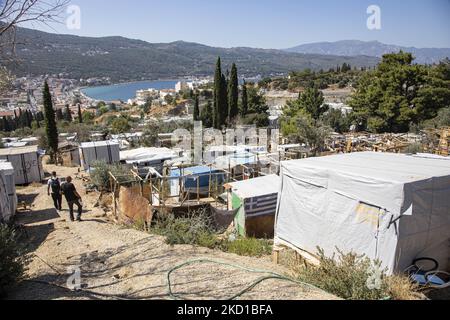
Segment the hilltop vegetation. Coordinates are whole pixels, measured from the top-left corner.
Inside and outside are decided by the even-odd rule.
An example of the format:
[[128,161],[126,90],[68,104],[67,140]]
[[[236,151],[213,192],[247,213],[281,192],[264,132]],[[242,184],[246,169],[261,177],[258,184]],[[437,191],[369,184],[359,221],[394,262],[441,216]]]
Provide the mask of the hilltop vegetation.
[[322,90],[328,88],[332,85],[342,88],[354,85],[367,68],[362,67],[360,68],[353,67],[349,64],[345,63],[341,66],[339,65],[326,71],[322,69],[316,71],[309,69],[301,71],[294,71],[290,72],[288,77],[270,78],[266,78],[259,82],[259,87],[270,90],[279,90],[300,91],[313,85]]
[[18,44],[17,53],[21,63],[8,66],[14,73],[20,76],[29,74],[33,75],[66,73],[75,78],[110,77],[112,81],[170,78],[181,76],[201,76],[210,75],[214,67],[214,62],[218,55],[222,57],[224,70],[231,68],[233,61],[240,66],[241,73],[247,77],[261,74],[266,76],[287,73],[292,70],[300,70],[309,69],[314,70],[327,69],[346,63],[356,66],[374,66],[379,62],[378,58],[362,56],[354,57],[331,56],[312,54],[301,54],[285,52],[280,50],[272,50],[245,48],[217,48],[194,43],[189,43],[180,41],[166,44],[160,43],[150,43],[118,37],[94,38],[52,34],[18,27],[17,32]]

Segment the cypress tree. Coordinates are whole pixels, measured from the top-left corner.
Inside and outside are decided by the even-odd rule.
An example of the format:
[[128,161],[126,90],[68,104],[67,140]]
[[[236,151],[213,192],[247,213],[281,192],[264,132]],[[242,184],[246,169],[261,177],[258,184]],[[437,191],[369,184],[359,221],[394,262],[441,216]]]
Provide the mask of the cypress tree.
[[220,128],[221,125],[220,120],[220,114],[219,112],[221,104],[222,90],[222,78],[221,63],[221,59],[222,58],[218,57],[216,65],[216,67],[214,79],[214,104],[212,110],[213,123],[212,124],[214,128]]
[[81,108],[80,104],[77,104],[78,108],[78,120],[81,125],[83,122]]
[[230,124],[237,117],[239,112],[238,101],[238,97],[239,93],[238,88],[238,74],[236,66],[234,62],[231,69],[231,73],[229,81],[228,92],[229,117]]
[[58,150],[58,131],[55,119],[55,112],[53,108],[53,104],[52,99],[47,81],[45,81],[43,94],[44,108],[45,125],[46,133],[49,149],[50,156],[53,163],[55,162],[56,158],[56,154]]
[[219,111],[220,117],[219,128],[227,124],[226,123],[229,115],[228,102],[228,82],[224,74],[221,78],[220,106]]
[[3,127],[3,131],[7,132],[11,131],[7,117],[3,117],[3,121],[2,119],[3,124],[2,127]]
[[66,105],[65,110],[64,117],[65,121],[70,122],[72,122],[73,121],[71,111],[69,105]]
[[247,86],[245,80],[244,80],[242,88],[242,103],[240,112],[242,117],[246,116],[248,112],[248,99]]
[[209,128],[213,126],[213,111],[212,104],[210,100],[208,100],[207,104],[202,110],[201,115],[201,119],[205,128]]
[[56,112],[56,119],[57,121],[61,121],[65,118],[64,117],[63,113],[61,109],[57,109]]
[[194,121],[199,121],[200,119],[199,101],[199,95],[197,94],[195,94],[194,99],[195,100],[194,105]]
[[27,110],[27,126],[30,128],[32,128],[33,116],[32,112],[29,110]]

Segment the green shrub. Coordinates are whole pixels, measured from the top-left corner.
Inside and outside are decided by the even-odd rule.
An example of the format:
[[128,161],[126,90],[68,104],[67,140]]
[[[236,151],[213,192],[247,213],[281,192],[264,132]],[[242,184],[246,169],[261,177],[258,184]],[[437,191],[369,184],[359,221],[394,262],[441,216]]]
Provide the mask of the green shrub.
[[7,290],[23,279],[27,259],[24,253],[23,247],[19,244],[16,232],[5,224],[0,224],[0,297],[6,296]]
[[243,238],[233,241],[226,241],[224,251],[232,253],[243,256],[260,257],[266,255],[270,255],[272,252],[272,245],[268,240],[251,238]]
[[161,235],[166,237],[166,243],[170,245],[179,245],[183,244],[196,245],[209,248],[215,248],[218,244],[218,240],[213,227],[211,220],[206,213],[206,211],[199,211],[185,217],[176,218],[173,214],[159,216],[155,224],[152,229],[154,233]]
[[262,240],[251,238],[243,238],[233,241],[220,237],[211,219],[206,210],[201,210],[184,217],[175,217],[171,214],[167,215],[160,215],[152,227],[150,232],[166,237],[166,243],[170,245],[180,245],[184,244],[193,245],[214,249],[219,249],[223,251],[237,254],[243,256],[259,257],[265,255],[271,254],[272,250],[272,246],[268,240]]
[[327,257],[322,249],[319,249],[319,255],[320,265],[316,267],[312,266],[296,268],[299,280],[313,285],[344,299],[353,300],[370,300],[391,299],[402,298],[400,299],[413,298],[414,294],[414,287],[407,277],[390,277],[386,276],[385,271],[381,270],[379,262],[370,260],[369,258],[352,253],[346,254],[339,251],[337,256]]
[[93,163],[92,167],[93,169],[90,175],[93,184],[98,187],[99,190],[106,191],[110,191],[110,178],[109,171],[116,177],[119,182],[129,182],[131,178],[131,174],[129,170],[125,166],[119,165],[110,165],[103,161],[98,161]]
[[410,145],[405,149],[404,153],[407,154],[414,154],[423,153],[424,150],[422,144],[418,143],[415,143]]

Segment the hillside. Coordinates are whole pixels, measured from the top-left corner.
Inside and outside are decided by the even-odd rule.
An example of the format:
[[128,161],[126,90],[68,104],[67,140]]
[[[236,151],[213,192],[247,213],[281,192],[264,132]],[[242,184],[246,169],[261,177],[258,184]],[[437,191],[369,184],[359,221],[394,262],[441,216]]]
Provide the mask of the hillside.
[[372,66],[377,64],[380,59],[365,56],[351,57],[334,56],[317,54],[305,54],[291,53],[279,50],[271,50],[247,48],[217,48],[199,44],[180,41],[171,43],[151,43],[119,37],[112,37],[96,38],[54,34],[29,29],[19,28],[17,32],[18,41],[23,44],[17,46],[17,54],[21,60],[20,64],[8,66],[19,76],[61,73],[68,73],[74,78],[100,77],[105,76],[111,77],[113,81],[170,78],[181,76],[205,76],[213,73],[216,60],[218,56],[222,57],[225,67],[229,67],[232,62],[237,62],[241,74],[247,77],[259,75],[265,76],[310,68],[314,70],[326,69],[349,62],[352,66]]
[[284,50],[287,52],[310,54],[332,55],[343,56],[358,56],[363,55],[381,58],[385,54],[393,52],[399,52],[400,50],[413,53],[416,58],[416,63],[427,64],[436,63],[447,57],[450,57],[450,48],[424,48],[404,47],[393,45],[384,44],[380,42],[376,41],[367,42],[354,40],[343,40],[345,41],[312,43],[298,46]]

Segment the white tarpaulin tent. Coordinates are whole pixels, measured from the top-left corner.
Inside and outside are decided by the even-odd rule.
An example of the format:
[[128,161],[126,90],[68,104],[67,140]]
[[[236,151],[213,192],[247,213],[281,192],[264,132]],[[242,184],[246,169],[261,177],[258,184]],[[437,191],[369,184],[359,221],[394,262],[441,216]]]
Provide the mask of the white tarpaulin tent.
[[134,150],[123,151],[120,152],[120,161],[126,162],[128,164],[133,164],[141,166],[148,166],[146,167],[155,166],[160,166],[167,160],[171,160],[179,157],[178,153],[174,151],[167,148],[139,148]]
[[8,222],[15,214],[17,207],[17,199],[15,183],[15,178],[14,169],[11,163],[3,161],[0,161],[0,221],[4,221]]
[[310,256],[317,252],[317,247],[324,249],[327,255],[332,255],[338,248],[343,251],[364,254],[370,258],[380,260],[390,273],[402,271],[411,265],[414,259],[424,257],[435,258],[440,264],[440,268],[444,270],[449,268],[450,214],[450,158],[437,158],[381,153],[366,152],[282,162],[281,167],[281,190],[277,214],[275,244],[287,245]]
[[84,170],[89,170],[94,162],[98,161],[102,161],[108,164],[112,164],[120,162],[120,151],[119,144],[109,141],[99,141],[101,142],[96,142],[82,143],[80,148],[81,162]]
[[44,171],[42,167],[41,156],[38,151],[38,146],[29,146],[31,147],[12,148],[4,149],[0,149],[0,160],[5,160],[13,165],[15,173],[15,184],[20,185],[27,184],[35,182],[41,182],[44,178]]

